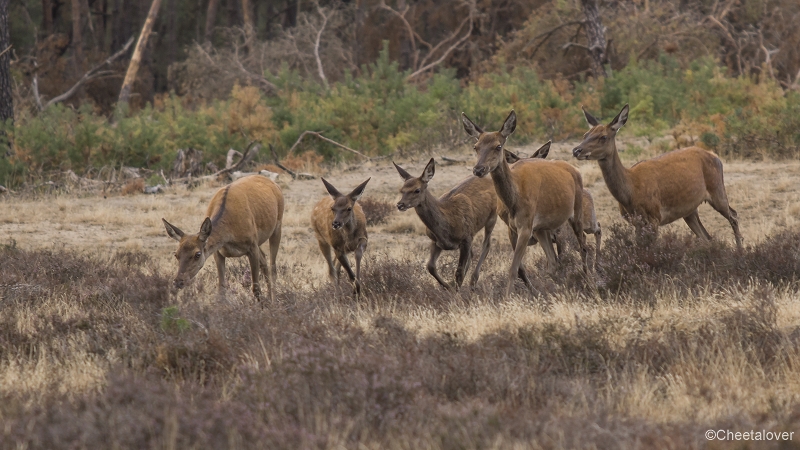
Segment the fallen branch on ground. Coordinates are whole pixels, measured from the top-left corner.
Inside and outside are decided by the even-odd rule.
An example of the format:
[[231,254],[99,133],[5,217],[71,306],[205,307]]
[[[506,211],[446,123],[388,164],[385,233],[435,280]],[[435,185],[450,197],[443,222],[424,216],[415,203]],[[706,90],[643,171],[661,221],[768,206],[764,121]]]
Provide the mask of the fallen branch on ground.
[[305,173],[298,173],[288,168],[279,162],[277,155],[272,144],[269,144],[270,149],[273,159],[273,163],[278,167],[286,172],[294,179],[316,179],[313,175]]

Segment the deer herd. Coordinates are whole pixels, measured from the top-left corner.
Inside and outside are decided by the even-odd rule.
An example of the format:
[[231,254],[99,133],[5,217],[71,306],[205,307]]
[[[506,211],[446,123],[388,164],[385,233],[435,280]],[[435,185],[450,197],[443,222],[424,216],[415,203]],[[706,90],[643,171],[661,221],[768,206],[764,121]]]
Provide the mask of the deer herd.
[[[418,177],[393,163],[402,180],[398,210],[405,211],[413,208],[424,225],[431,242],[427,270],[443,288],[456,290],[461,287],[472,258],[472,241],[479,230],[484,230],[480,254],[470,280],[470,287],[477,283],[481,268],[490,249],[491,235],[498,217],[506,223],[513,252],[504,294],[509,295],[517,276],[531,289],[531,283],[523,259],[528,246],[538,243],[546,254],[548,271],[554,271],[558,263],[564,235],[571,229],[577,239],[584,273],[593,273],[600,255],[601,229],[596,217],[592,195],[585,189],[578,169],[565,161],[547,160],[551,142],[546,143],[529,158],[521,158],[504,148],[507,140],[516,128],[517,118],[513,109],[498,132],[485,132],[462,112],[463,129],[475,140],[474,148],[477,159],[472,174],[438,199],[427,189],[437,170],[433,157]],[[627,168],[623,166],[616,147],[616,133],[627,121],[629,108],[627,104],[606,126],[584,109],[590,128],[572,154],[579,160],[596,160],[609,191],[618,202],[622,216],[641,232],[644,226],[653,230],[682,218],[697,237],[703,240],[712,239],[698,218],[698,206],[705,201],[730,222],[738,249],[743,248],[737,213],[728,203],[721,160],[712,152],[696,147],[675,150]],[[180,243],[174,257],[180,262],[173,287],[181,289],[200,271],[209,255],[213,255],[217,266],[220,290],[226,286],[225,258],[247,256],[249,260],[253,294],[261,300],[259,273],[263,273],[272,299],[284,206],[281,189],[272,180],[256,175],[240,179],[221,189],[212,197],[198,234],[188,235],[162,218],[168,235]],[[345,195],[323,178],[323,183],[329,195],[321,199],[312,210],[311,223],[331,279],[338,282],[342,267],[346,271],[356,295],[362,292],[361,261],[368,242],[366,217],[358,201],[364,193],[369,178]],[[442,250],[459,250],[459,258],[453,283],[448,283],[439,275],[436,264]],[[585,234],[595,235],[595,251],[591,266]],[[260,245],[267,241],[270,249],[269,265]],[[355,253],[355,272],[348,261],[347,253]]]

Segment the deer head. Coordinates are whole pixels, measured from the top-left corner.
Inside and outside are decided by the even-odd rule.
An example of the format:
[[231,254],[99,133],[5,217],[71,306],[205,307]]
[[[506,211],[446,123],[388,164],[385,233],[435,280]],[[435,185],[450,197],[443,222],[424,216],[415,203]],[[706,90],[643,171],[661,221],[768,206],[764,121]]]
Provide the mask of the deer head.
[[[548,141],[533,153],[529,159],[544,159],[548,156],[552,141]],[[510,165],[515,163],[521,159],[525,159],[518,155],[506,149],[504,149],[506,162]]]
[[421,177],[414,177],[399,166],[393,162],[396,169],[400,175],[405,181],[400,190],[402,196],[397,205],[398,210],[403,211],[419,206],[423,201],[426,195],[428,183],[434,175],[435,171],[435,162],[432,157],[424,169]]
[[323,178],[321,179],[326,189],[333,199],[334,202],[331,208],[334,214],[334,218],[331,226],[335,231],[351,223],[355,223],[353,208],[362,195],[367,184],[371,178],[369,178],[358,186],[350,193],[346,195],[341,194],[337,189]]
[[462,122],[465,130],[468,134],[476,139],[474,148],[478,156],[477,164],[473,167],[473,172],[475,176],[482,177],[496,169],[500,164],[504,163],[505,156],[503,151],[503,147],[507,139],[515,130],[517,121],[515,112],[512,110],[504,122],[500,130],[496,132],[485,132],[476,125],[462,112]]
[[584,115],[591,129],[585,134],[582,143],[573,149],[573,156],[580,160],[604,160],[616,152],[615,139],[616,134],[619,129],[624,126],[628,118],[629,109],[629,105],[626,104],[613,120],[607,125],[602,125],[599,120],[583,109]]
[[175,288],[181,289],[194,278],[203,266],[208,255],[206,253],[206,242],[212,230],[212,225],[211,220],[207,217],[202,224],[199,234],[187,235],[177,227],[171,224],[162,218],[164,224],[168,235],[179,243],[175,256],[179,263],[178,272],[173,283]]

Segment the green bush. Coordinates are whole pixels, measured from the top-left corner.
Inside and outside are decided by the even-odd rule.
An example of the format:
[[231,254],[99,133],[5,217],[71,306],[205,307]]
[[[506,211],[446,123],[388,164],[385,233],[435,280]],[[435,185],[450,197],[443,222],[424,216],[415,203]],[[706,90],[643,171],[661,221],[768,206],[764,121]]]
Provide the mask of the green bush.
[[[519,117],[515,140],[524,143],[549,139],[560,140],[580,136],[586,129],[580,106],[608,120],[626,103],[631,104],[629,134],[652,137],[665,134],[670,128],[681,128],[680,133],[699,137],[702,145],[726,155],[747,157],[755,153],[796,158],[800,144],[800,93],[786,94],[775,82],[725,76],[724,69],[710,58],[698,59],[684,68],[673,57],[662,55],[657,61],[633,62],[604,80],[570,82],[560,76],[544,81],[533,68],[521,66],[482,74],[463,89],[452,71],[444,70],[421,82],[408,82],[408,74],[390,60],[385,46],[376,63],[364,66],[358,76],[349,76],[327,88],[284,67],[275,74],[265,74],[278,88],[278,96],[265,98],[257,88],[235,86],[228,99],[190,109],[175,95],[157,100],[139,111],[119,114],[114,121],[93,112],[88,105],[75,110],[58,104],[35,116],[22,116],[13,127],[3,126],[15,144],[11,158],[0,156],[0,182],[14,186],[33,173],[70,169],[82,175],[103,166],[127,166],[169,169],[178,149],[191,147],[201,150],[207,162],[223,165],[228,148],[243,149],[252,138],[271,145],[283,155],[305,130],[317,131],[334,140],[369,155],[384,155],[399,150],[417,151],[465,140],[458,117],[463,110],[479,125],[495,131],[513,107]],[[303,141],[300,150],[312,150],[330,159],[351,157],[323,140],[310,138]]]

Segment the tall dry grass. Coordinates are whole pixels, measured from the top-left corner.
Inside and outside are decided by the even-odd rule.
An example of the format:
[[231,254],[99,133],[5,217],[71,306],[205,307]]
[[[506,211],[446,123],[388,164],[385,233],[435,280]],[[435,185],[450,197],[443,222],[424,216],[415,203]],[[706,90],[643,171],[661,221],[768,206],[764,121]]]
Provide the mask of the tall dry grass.
[[[327,281],[300,279],[307,267],[297,260],[281,266],[276,302],[258,305],[239,281],[222,298],[217,295],[214,275],[205,271],[191,288],[177,296],[169,291],[167,278],[147,253],[80,254],[67,250],[25,250],[10,244],[0,250],[0,415],[2,448],[423,448],[705,448],[703,433],[708,428],[797,430],[800,423],[798,356],[800,309],[796,303],[800,265],[800,232],[778,232],[740,252],[723,243],[703,244],[674,232],[636,238],[628,226],[610,226],[595,284],[582,277],[577,259],[568,251],[559,274],[543,277],[544,258],[535,259],[534,295],[518,283],[511,298],[500,298],[509,246],[502,242],[489,254],[488,269],[476,290],[450,294],[438,288],[415,258],[372,253],[364,271],[366,294],[361,302]],[[233,264],[231,280],[240,280],[243,268]]]

